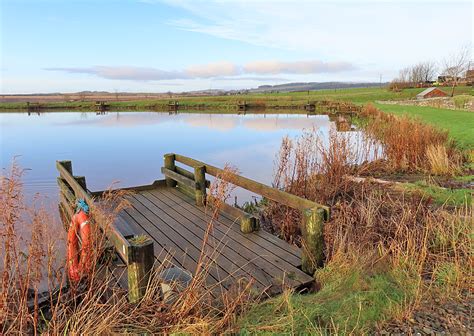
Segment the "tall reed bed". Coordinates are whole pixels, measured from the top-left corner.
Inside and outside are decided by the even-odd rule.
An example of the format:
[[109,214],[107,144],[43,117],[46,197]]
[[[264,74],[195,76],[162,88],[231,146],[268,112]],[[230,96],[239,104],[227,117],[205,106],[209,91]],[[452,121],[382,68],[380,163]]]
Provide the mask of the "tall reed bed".
[[443,175],[447,175],[459,172],[459,168],[462,161],[462,155],[456,148],[453,142],[449,140],[447,131],[441,130],[423,122],[406,116],[396,116],[384,113],[371,104],[367,104],[363,109],[360,115],[366,119],[364,126],[364,130],[371,136],[381,142],[390,165],[394,170],[406,172],[415,171],[421,171]]
[[[105,247],[105,232],[95,229],[93,243],[95,269],[78,284],[69,283],[66,274],[66,262],[57,256],[57,232],[51,238],[46,226],[55,218],[41,210],[34,211],[23,203],[21,180],[23,171],[14,164],[11,169],[0,177],[0,242],[2,246],[0,308],[0,334],[96,335],[103,334],[133,334],[142,333],[157,334],[178,333],[201,334],[213,334],[232,331],[237,314],[254,301],[255,297],[252,289],[252,279],[241,279],[232,290],[223,290],[222,285],[227,279],[211,286],[206,283],[207,272],[214,261],[222,242],[212,242],[208,239],[213,229],[213,223],[217,217],[220,205],[229,194],[229,186],[219,177],[212,187],[213,205],[207,210],[211,215],[198,266],[188,286],[177,291],[170,301],[163,298],[161,272],[171,265],[172,255],[165,255],[161,263],[156,263],[145,295],[137,304],[128,303],[126,292],[119,285],[117,274],[112,272],[111,258],[106,258]],[[113,223],[118,212],[128,206],[125,193],[107,192],[99,206],[91,208],[91,215],[95,223],[100,222],[107,228]],[[24,242],[19,232],[21,227],[31,228],[31,238]],[[39,289],[40,282],[46,283],[48,290],[44,292]],[[171,283],[172,288],[179,287],[178,283]]]
[[[326,261],[330,263],[342,255],[347,258],[351,255],[370,255],[369,260],[384,260],[394,268],[397,263],[412,267],[415,277],[437,279],[444,273],[439,271],[448,267],[455,271],[455,279],[439,280],[444,283],[456,284],[459,288],[465,287],[470,272],[469,261],[472,245],[473,210],[471,206],[453,209],[434,205],[430,199],[407,193],[386,183],[382,184],[370,179],[357,179],[358,175],[370,175],[397,165],[387,148],[384,140],[374,141],[364,138],[360,141],[351,140],[345,133],[330,132],[329,141],[325,142],[319,133],[313,130],[306,133],[296,140],[284,139],[276,161],[275,186],[286,191],[317,202],[331,206],[331,217],[324,227]],[[300,244],[300,216],[297,211],[269,202],[264,215],[274,232],[288,241]],[[416,143],[406,156],[415,167],[422,157],[426,158],[426,150],[438,142],[442,144],[446,139],[444,135],[430,129],[424,131],[424,126],[413,126],[412,121],[404,120],[394,125],[408,125],[419,128],[429,138],[413,137]]]

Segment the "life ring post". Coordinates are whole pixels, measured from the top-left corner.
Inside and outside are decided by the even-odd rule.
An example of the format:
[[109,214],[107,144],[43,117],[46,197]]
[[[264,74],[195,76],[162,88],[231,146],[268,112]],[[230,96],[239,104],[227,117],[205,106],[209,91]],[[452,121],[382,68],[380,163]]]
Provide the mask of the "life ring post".
[[147,236],[141,235],[129,239],[130,246],[128,252],[128,298],[131,303],[136,303],[144,296],[152,273],[154,262],[154,250],[153,241]]

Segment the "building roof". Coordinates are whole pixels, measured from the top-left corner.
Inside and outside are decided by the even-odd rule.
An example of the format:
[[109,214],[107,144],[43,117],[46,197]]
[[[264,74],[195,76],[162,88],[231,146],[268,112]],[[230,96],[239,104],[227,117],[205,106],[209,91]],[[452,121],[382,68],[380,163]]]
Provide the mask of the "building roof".
[[428,88],[421,92],[422,93],[417,94],[417,98],[418,96],[422,97],[435,90],[440,90],[436,87],[430,87],[432,88]]

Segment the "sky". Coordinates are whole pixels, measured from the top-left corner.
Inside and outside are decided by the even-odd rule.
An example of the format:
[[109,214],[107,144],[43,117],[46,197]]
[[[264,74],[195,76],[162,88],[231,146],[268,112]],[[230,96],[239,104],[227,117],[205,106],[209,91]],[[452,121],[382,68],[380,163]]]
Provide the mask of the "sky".
[[175,92],[214,89],[238,89],[290,82],[322,82],[326,81],[369,82],[391,81],[401,68],[423,61],[441,62],[466,46],[472,49],[473,27],[473,1],[338,1],[297,1],[173,0],[0,0],[1,22],[0,35],[1,93],[43,93],[94,90],[114,92]]

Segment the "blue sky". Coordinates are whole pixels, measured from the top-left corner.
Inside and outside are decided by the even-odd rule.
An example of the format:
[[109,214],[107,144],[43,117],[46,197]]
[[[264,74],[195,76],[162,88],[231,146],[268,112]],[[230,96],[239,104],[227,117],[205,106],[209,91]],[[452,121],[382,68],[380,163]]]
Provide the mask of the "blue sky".
[[438,63],[467,44],[472,48],[473,26],[473,6],[471,1],[278,1],[271,1],[111,0],[81,1],[1,0],[1,93],[70,92],[85,90],[165,92],[215,88],[245,88],[294,81],[375,81],[392,79],[402,67],[422,61],[434,61]]

